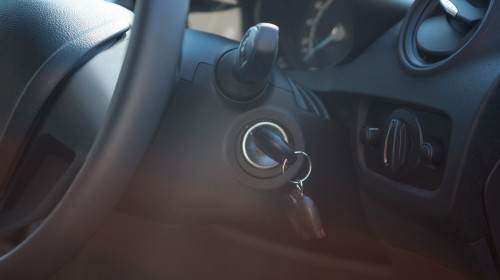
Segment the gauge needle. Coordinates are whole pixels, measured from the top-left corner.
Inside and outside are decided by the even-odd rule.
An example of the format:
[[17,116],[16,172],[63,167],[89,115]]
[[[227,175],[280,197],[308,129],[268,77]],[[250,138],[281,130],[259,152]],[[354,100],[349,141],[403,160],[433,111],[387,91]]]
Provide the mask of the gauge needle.
[[316,52],[317,52],[325,47],[330,43],[334,41],[338,42],[343,40],[346,36],[346,32],[344,26],[340,23],[335,26],[327,37],[306,53],[303,59],[304,62],[306,62],[312,58]]

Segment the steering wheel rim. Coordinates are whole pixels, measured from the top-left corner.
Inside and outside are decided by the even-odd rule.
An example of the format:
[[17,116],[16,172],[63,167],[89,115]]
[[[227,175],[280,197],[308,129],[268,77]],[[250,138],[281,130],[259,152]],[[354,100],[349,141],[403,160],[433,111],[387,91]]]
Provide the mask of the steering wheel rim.
[[0,258],[0,275],[7,279],[37,279],[49,277],[80,249],[99,227],[112,210],[147,150],[162,120],[175,84],[183,37],[189,5],[189,1],[142,0],[137,2],[135,10],[136,14],[129,44],[125,59],[106,118],[88,155],[87,159],[58,205],[39,227],[25,240],[14,249]]

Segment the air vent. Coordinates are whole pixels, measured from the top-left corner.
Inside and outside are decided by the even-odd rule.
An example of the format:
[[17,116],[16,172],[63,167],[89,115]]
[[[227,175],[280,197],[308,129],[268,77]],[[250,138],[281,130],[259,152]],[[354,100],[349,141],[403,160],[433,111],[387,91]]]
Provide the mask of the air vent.
[[477,30],[485,16],[489,4],[489,0],[425,0],[416,2],[408,14],[401,35],[401,49],[405,58],[414,66],[419,67],[431,67],[439,64],[452,56],[468,43]]

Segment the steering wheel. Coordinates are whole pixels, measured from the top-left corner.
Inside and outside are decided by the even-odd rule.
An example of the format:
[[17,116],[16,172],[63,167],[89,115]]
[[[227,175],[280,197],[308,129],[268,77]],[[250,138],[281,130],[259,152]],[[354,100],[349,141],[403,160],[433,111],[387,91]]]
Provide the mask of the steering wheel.
[[[136,3],[135,17],[128,48],[119,79],[104,122],[83,164],[65,194],[50,214],[30,236],[15,248],[0,258],[0,275],[5,279],[38,279],[47,277],[59,268],[84,245],[111,211],[144,155],[158,128],[168,105],[172,91],[176,83],[176,76],[188,11],[188,1],[143,0]],[[17,115],[25,115],[20,123],[29,123],[25,130],[19,125],[17,132],[21,135],[27,135],[36,129],[36,117],[43,106],[40,96],[47,84],[57,84],[75,70],[63,63],[71,61],[71,67],[84,64],[83,54],[95,54],[97,50],[123,34],[128,28],[128,23],[110,21],[110,14],[117,13],[123,18],[124,10],[117,11],[102,1],[40,1],[23,0],[19,1],[4,1],[0,4],[1,22],[0,30],[15,30],[14,39],[7,42],[2,36],[0,55],[2,59],[2,72],[19,68],[15,63],[15,47],[20,47],[26,56],[21,59],[34,61],[45,54],[34,49],[38,46],[45,46],[66,36],[68,41],[53,49],[47,48],[53,52],[38,66],[38,70],[27,84],[21,94],[15,91],[15,87],[6,85],[5,78],[2,82],[2,95],[16,94],[13,98],[19,101],[13,106],[12,113],[3,131],[0,152],[12,151],[12,147],[5,149],[5,138],[8,127],[18,120]],[[85,30],[73,30],[64,21],[92,19],[107,12],[106,21]],[[3,156],[1,169],[11,170],[3,175],[3,182],[18,160],[19,150],[15,150],[9,163]],[[62,62],[61,67],[50,67],[57,57]],[[46,41],[37,43],[29,40],[30,36]],[[23,104],[30,98],[39,103]],[[31,42],[34,46],[27,46],[25,42]],[[38,82],[41,86],[31,89]],[[22,108],[32,108],[26,112]],[[32,120],[26,115],[35,116]],[[51,12],[51,18],[46,17]]]

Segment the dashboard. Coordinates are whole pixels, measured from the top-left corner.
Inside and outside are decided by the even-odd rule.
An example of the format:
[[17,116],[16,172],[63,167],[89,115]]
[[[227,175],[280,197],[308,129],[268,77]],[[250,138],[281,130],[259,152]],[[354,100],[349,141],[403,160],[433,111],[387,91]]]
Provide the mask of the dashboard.
[[270,22],[280,26],[280,44],[278,65],[297,82],[313,90],[320,96],[335,119],[349,129],[349,144],[356,168],[361,202],[372,231],[376,236],[396,247],[410,248],[412,252],[428,256],[472,279],[478,276],[496,279],[496,270],[494,262],[471,256],[468,252],[490,252],[495,256],[495,235],[491,230],[496,227],[486,212],[492,213],[490,196],[485,194],[485,188],[499,157],[498,145],[489,136],[498,126],[494,125],[490,110],[496,95],[496,82],[499,72],[497,51],[493,51],[499,40],[489,32],[497,25],[492,14],[498,1],[469,1],[476,16],[464,24],[447,16],[439,1],[371,1],[367,0],[345,1],[258,1],[241,1],[241,15],[244,29],[258,22]]
[[[5,94],[4,134],[20,141],[0,140],[0,156],[12,159],[0,162],[0,173],[7,175],[0,186],[0,261],[0,276],[36,279],[42,275],[55,279],[364,279],[500,279],[500,73],[500,0],[225,0],[149,1],[117,0],[102,1],[20,0],[2,3],[0,27],[10,31],[0,33],[11,44],[0,44],[0,52],[5,54],[4,73],[16,73],[0,78]],[[287,155],[297,155],[291,164],[258,147],[259,135],[278,144]],[[297,226],[297,213],[309,215],[322,226],[318,235],[302,234],[311,228]],[[60,13],[65,17],[46,17],[46,13]],[[311,175],[305,183],[298,174]],[[30,55],[18,56],[20,49]]]

